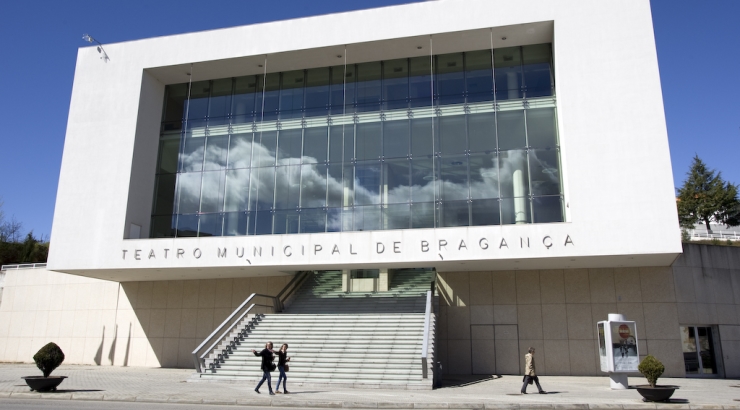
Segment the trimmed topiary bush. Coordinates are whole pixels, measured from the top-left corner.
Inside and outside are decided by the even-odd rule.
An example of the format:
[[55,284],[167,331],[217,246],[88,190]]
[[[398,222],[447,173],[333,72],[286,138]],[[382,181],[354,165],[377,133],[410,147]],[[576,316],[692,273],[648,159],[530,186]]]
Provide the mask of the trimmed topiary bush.
[[59,346],[52,342],[50,342],[39,350],[33,357],[34,360],[38,368],[42,371],[45,378],[46,378],[64,361],[65,357],[63,352]]
[[649,355],[642,360],[638,367],[639,372],[646,378],[651,387],[655,387],[658,379],[663,373],[666,367],[657,359],[653,355]]

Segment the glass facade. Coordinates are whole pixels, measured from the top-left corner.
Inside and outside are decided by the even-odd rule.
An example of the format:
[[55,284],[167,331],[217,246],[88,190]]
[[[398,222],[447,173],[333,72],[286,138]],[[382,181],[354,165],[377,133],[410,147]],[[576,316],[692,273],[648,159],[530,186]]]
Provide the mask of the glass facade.
[[564,219],[551,44],[536,45],[364,63],[170,85],[166,86],[150,237],[178,237],[283,234],[559,222]]

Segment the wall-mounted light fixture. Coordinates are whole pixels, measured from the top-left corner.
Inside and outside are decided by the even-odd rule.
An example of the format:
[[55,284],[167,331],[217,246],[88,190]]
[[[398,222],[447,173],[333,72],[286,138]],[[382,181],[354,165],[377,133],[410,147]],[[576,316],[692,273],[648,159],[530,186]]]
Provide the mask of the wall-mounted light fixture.
[[97,51],[101,54],[103,55],[99,58],[104,60],[104,62],[108,62],[110,59],[104,49],[102,44],[91,36],[86,33],[82,35],[82,39],[90,43],[95,43],[99,46],[97,46]]

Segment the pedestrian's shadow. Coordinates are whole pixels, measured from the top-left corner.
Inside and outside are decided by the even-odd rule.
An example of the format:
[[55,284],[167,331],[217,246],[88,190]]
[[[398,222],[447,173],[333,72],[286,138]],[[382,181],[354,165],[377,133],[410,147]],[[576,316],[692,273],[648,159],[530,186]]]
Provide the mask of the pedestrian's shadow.
[[325,393],[328,391],[301,391],[295,392],[291,391],[291,392],[283,396],[291,396],[301,394],[306,394],[321,393]]

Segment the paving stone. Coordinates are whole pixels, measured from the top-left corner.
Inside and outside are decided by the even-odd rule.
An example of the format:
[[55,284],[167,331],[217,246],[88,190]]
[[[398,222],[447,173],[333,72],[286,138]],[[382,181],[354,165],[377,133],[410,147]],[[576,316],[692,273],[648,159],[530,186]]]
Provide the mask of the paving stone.
[[417,409],[445,409],[449,408],[449,407],[448,403],[444,402],[440,402],[434,403],[435,402],[432,402],[428,403],[414,403],[414,408]]
[[343,402],[339,401],[280,401],[279,405],[273,401],[273,405],[277,407],[293,407],[316,408],[342,408]]
[[59,393],[53,392],[55,393],[51,393],[41,394],[41,398],[43,399],[60,400],[70,400],[72,397],[72,393]]
[[23,392],[13,392],[10,397],[17,398],[22,398],[26,399],[31,398],[41,398],[42,394],[41,393]]
[[493,403],[485,403],[485,409],[490,410],[519,410],[520,407],[519,404],[515,404]]
[[191,404],[201,404],[203,403],[203,399],[199,397],[177,396],[173,397],[169,397],[168,399],[168,403]]
[[112,394],[105,394],[103,400],[106,401],[122,401],[131,402],[136,401],[136,396],[132,395]]
[[253,399],[237,399],[236,404],[242,406],[253,406],[266,407],[270,407],[272,403],[272,400],[268,398],[266,399],[262,399],[257,398]]
[[483,403],[448,403],[448,408],[451,409],[484,409],[485,407]]
[[374,408],[378,408],[378,403],[376,402],[343,402],[342,405],[343,408],[360,408],[365,409]]
[[104,394],[102,393],[93,393],[86,392],[82,393],[73,393],[72,396],[72,400],[82,400],[103,401],[104,399]]
[[413,409],[414,407],[414,403],[392,402],[378,402],[378,407],[376,408],[383,409]]
[[137,402],[163,403],[168,402],[169,398],[168,396],[160,395],[143,395],[141,396],[137,396],[136,399]]

